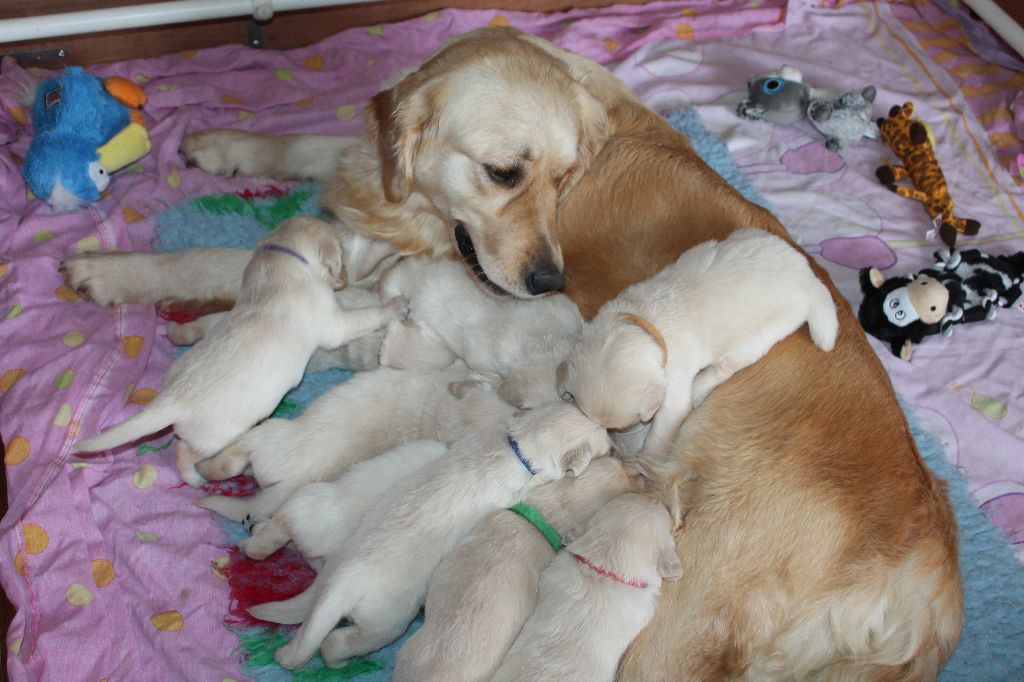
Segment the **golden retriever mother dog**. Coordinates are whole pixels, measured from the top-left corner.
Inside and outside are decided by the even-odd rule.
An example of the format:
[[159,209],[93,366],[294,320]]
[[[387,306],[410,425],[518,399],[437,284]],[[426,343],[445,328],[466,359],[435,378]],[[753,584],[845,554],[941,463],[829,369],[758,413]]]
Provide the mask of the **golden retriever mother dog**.
[[[720,386],[688,417],[667,456],[677,463],[668,485],[688,512],[676,538],[683,577],[665,588],[656,615],[622,658],[620,676],[627,680],[793,679],[933,679],[958,640],[963,609],[955,521],[944,489],[922,462],[888,378],[850,310],[821,269],[812,264],[839,304],[840,333],[833,353],[817,352],[805,330],[784,339],[764,358]],[[508,28],[480,30],[454,39],[396,86],[373,97],[366,110],[367,134],[362,140],[304,136],[263,137],[230,131],[208,131],[187,137],[182,151],[209,172],[322,178],[327,182],[323,204],[349,229],[387,241],[401,252],[460,257],[481,282],[496,293],[526,298],[561,288],[588,318],[624,287],[652,276],[696,243],[725,237],[737,226],[755,226],[785,237],[786,231],[770,213],[748,202],[697,157],[687,140],[601,66],[529,35]],[[99,303],[226,298],[236,296],[246,255],[228,250],[201,250],[175,254],[101,254],[77,256],[63,266],[71,283]]]

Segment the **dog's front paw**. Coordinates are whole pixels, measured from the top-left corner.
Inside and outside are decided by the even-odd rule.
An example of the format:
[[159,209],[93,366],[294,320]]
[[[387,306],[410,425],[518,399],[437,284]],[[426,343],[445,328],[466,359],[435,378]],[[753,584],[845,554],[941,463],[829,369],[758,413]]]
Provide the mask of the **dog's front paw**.
[[241,131],[223,130],[208,130],[186,135],[179,150],[189,165],[197,166],[204,171],[213,175],[232,176],[238,173],[249,175],[249,150],[247,144],[252,136]]
[[69,286],[82,297],[104,307],[123,303],[128,297],[130,290],[122,277],[121,258],[123,254],[90,252],[74,256],[62,262],[59,269]]

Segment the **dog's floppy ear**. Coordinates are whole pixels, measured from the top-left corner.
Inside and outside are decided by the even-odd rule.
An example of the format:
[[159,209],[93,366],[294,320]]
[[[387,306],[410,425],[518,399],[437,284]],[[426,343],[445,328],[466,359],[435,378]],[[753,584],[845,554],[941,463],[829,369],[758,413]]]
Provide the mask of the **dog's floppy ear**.
[[558,191],[563,194],[570,189],[583,174],[603,147],[610,136],[611,126],[606,107],[602,104],[582,86],[576,86],[575,101],[577,106],[579,130],[579,139],[577,147],[577,162],[559,182]]
[[381,92],[371,99],[367,107],[367,127],[371,139],[375,139],[381,165],[381,177],[385,198],[391,203],[402,203],[412,191],[415,157],[424,133],[433,119],[435,95],[438,88],[421,73],[417,71],[392,88]]

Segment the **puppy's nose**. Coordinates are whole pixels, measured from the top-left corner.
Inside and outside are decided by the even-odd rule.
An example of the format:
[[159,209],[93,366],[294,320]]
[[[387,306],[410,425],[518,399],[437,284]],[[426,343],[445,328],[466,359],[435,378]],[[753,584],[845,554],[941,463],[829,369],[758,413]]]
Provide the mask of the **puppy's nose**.
[[546,259],[537,262],[531,270],[525,275],[525,285],[528,292],[532,295],[537,295],[560,289],[565,281],[564,272],[551,261]]

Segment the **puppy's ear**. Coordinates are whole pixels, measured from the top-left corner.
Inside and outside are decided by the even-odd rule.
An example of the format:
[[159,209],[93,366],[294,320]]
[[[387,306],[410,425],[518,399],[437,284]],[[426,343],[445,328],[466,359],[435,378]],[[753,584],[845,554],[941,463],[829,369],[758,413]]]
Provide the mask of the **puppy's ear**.
[[641,422],[648,422],[652,419],[664,402],[666,390],[664,385],[656,384],[651,384],[644,387],[642,398],[642,404],[638,406],[638,414]]
[[568,366],[567,361],[562,361],[558,366],[556,370],[556,390],[560,398],[564,392],[564,385],[568,376]]
[[566,452],[563,458],[563,469],[566,475],[570,477],[577,477],[585,470],[593,457],[589,444],[584,444]]
[[666,540],[661,549],[659,557],[657,570],[660,577],[666,580],[678,580],[682,575],[682,568],[674,542],[670,536],[666,536]]
[[381,176],[385,198],[391,203],[402,203],[412,191],[415,158],[423,137],[433,118],[437,88],[419,71],[406,78],[393,88],[380,92],[372,98],[367,106],[367,129],[371,139],[375,140],[381,166]]
[[344,253],[341,243],[332,232],[325,232],[318,241],[318,252],[320,260],[327,272],[329,281],[334,289],[341,289],[347,284],[347,275],[344,263]]

